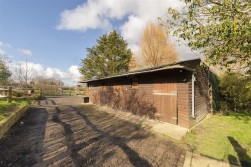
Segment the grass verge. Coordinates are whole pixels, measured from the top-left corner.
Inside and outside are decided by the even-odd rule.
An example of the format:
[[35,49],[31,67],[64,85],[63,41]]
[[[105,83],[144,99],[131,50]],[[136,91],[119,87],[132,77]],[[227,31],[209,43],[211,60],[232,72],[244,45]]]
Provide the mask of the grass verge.
[[12,112],[19,108],[21,108],[27,105],[31,104],[31,100],[23,99],[16,99],[18,100],[13,100],[12,103],[8,103],[8,102],[4,100],[0,100],[0,121],[1,121],[5,118],[9,116]]
[[233,164],[251,164],[251,114],[230,113],[228,116],[216,115],[212,115],[185,136],[184,141],[187,144],[191,151],[217,159],[221,160],[228,161]]

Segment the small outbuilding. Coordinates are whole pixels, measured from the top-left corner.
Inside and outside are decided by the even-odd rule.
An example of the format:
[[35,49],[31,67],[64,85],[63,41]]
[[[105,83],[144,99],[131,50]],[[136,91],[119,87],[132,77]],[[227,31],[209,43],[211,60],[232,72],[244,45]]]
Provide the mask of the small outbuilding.
[[145,116],[153,119],[157,119],[186,128],[189,128],[203,119],[211,110],[212,103],[211,92],[211,83],[209,78],[210,72],[209,67],[206,65],[199,58],[190,60],[176,62],[171,64],[161,65],[161,66],[134,71],[119,75],[84,81],[81,83],[87,83],[87,95],[90,99],[90,102],[95,104],[106,105],[113,108],[131,112],[138,115]]

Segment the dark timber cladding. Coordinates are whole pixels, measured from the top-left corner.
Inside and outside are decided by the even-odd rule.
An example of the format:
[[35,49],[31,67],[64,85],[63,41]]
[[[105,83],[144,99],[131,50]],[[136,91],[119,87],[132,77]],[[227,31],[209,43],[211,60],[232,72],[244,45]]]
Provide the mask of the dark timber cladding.
[[[91,103],[109,106],[113,108],[131,112],[141,116],[145,115],[152,119],[156,119],[188,128],[195,124],[204,118],[210,109],[208,91],[209,93],[208,67],[203,64],[200,59],[193,59],[195,60],[181,61],[176,63],[135,71],[120,75],[85,81],[82,83],[88,83],[87,94],[90,98]],[[196,79],[194,83],[194,93],[192,91],[192,75],[194,75]],[[194,104],[192,98],[192,94],[194,94]],[[193,103],[195,107],[191,107]]]

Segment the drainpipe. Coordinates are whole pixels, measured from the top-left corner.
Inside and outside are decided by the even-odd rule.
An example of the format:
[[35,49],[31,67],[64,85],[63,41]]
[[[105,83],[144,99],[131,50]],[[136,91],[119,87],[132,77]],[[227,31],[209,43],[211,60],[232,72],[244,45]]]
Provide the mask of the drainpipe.
[[195,94],[194,83],[196,80],[195,75],[194,77],[194,73],[192,73],[192,118],[195,118]]

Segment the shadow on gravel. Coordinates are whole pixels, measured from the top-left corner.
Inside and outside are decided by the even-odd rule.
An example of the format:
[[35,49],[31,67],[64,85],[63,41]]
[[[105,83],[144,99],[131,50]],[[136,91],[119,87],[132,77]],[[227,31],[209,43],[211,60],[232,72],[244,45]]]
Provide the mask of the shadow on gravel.
[[[140,134],[134,135],[128,138],[125,138],[119,137],[108,132],[103,131],[98,128],[97,127],[87,116],[79,111],[74,107],[72,107],[77,113],[86,123],[93,131],[97,133],[96,137],[92,138],[88,141],[80,144],[75,144],[73,134],[73,132],[70,125],[60,120],[59,115],[62,112],[57,106],[55,115],[52,116],[52,121],[59,124],[63,126],[66,135],[68,136],[66,137],[68,150],[70,153],[70,155],[74,162],[75,166],[80,166],[84,164],[92,165],[91,164],[89,160],[90,159],[92,155],[93,156],[95,152],[90,152],[83,157],[82,155],[78,154],[78,151],[85,147],[87,147],[93,143],[97,142],[98,140],[102,140],[104,137],[108,142],[109,140],[109,145],[117,146],[123,150],[123,151],[127,156],[129,160],[133,166],[139,166],[150,167],[151,165],[145,159],[140,157],[137,152],[128,147],[126,143],[130,141],[131,140],[140,140],[148,136],[147,134],[141,135]],[[113,156],[113,152],[109,152],[103,157],[104,159]],[[114,131],[116,127],[117,126],[114,126],[112,131]],[[98,147],[95,148],[98,150]],[[94,161],[91,163],[95,163]],[[122,125],[125,126],[127,125]]]
[[81,166],[81,164],[79,160],[77,160],[81,158],[77,152],[79,147],[84,147],[88,145],[88,143],[81,143],[80,145],[76,145],[74,144],[73,131],[71,130],[71,126],[66,123],[61,121],[59,117],[59,115],[61,112],[58,108],[57,106],[56,108],[56,112],[52,117],[52,121],[61,125],[64,129],[64,130],[66,137],[66,144],[67,146],[69,154],[70,152],[70,157],[72,158],[75,165],[76,166]]
[[53,104],[51,105],[56,105],[56,103],[53,99],[49,99],[43,96],[44,97],[42,97],[37,100],[37,104],[40,106],[47,105]]
[[[0,142],[0,166],[56,166],[90,166],[94,167],[99,166],[136,166],[140,167],[159,166],[175,166],[179,167],[183,166],[185,151],[172,141],[157,137],[151,133],[143,129],[138,125],[122,120],[110,114],[100,111],[94,106],[80,106],[81,99],[76,97],[71,98],[53,99],[48,98],[37,103],[39,108],[32,107],[26,114],[11,130]],[[54,102],[57,106],[53,106]],[[46,106],[46,99],[48,104]]]
[[[144,159],[139,156],[137,152],[133,150],[125,144],[128,142],[135,139],[140,140],[148,136],[144,135],[142,135],[132,136],[131,138],[125,139],[117,136],[111,135],[110,134],[98,129],[88,118],[87,116],[79,111],[77,111],[77,114],[83,118],[87,124],[88,125],[96,132],[102,136],[105,136],[111,140],[114,144],[118,146],[122,149],[129,159],[132,165],[133,164],[135,166],[139,166],[150,167],[151,165]],[[76,107],[75,110],[77,110]]]

